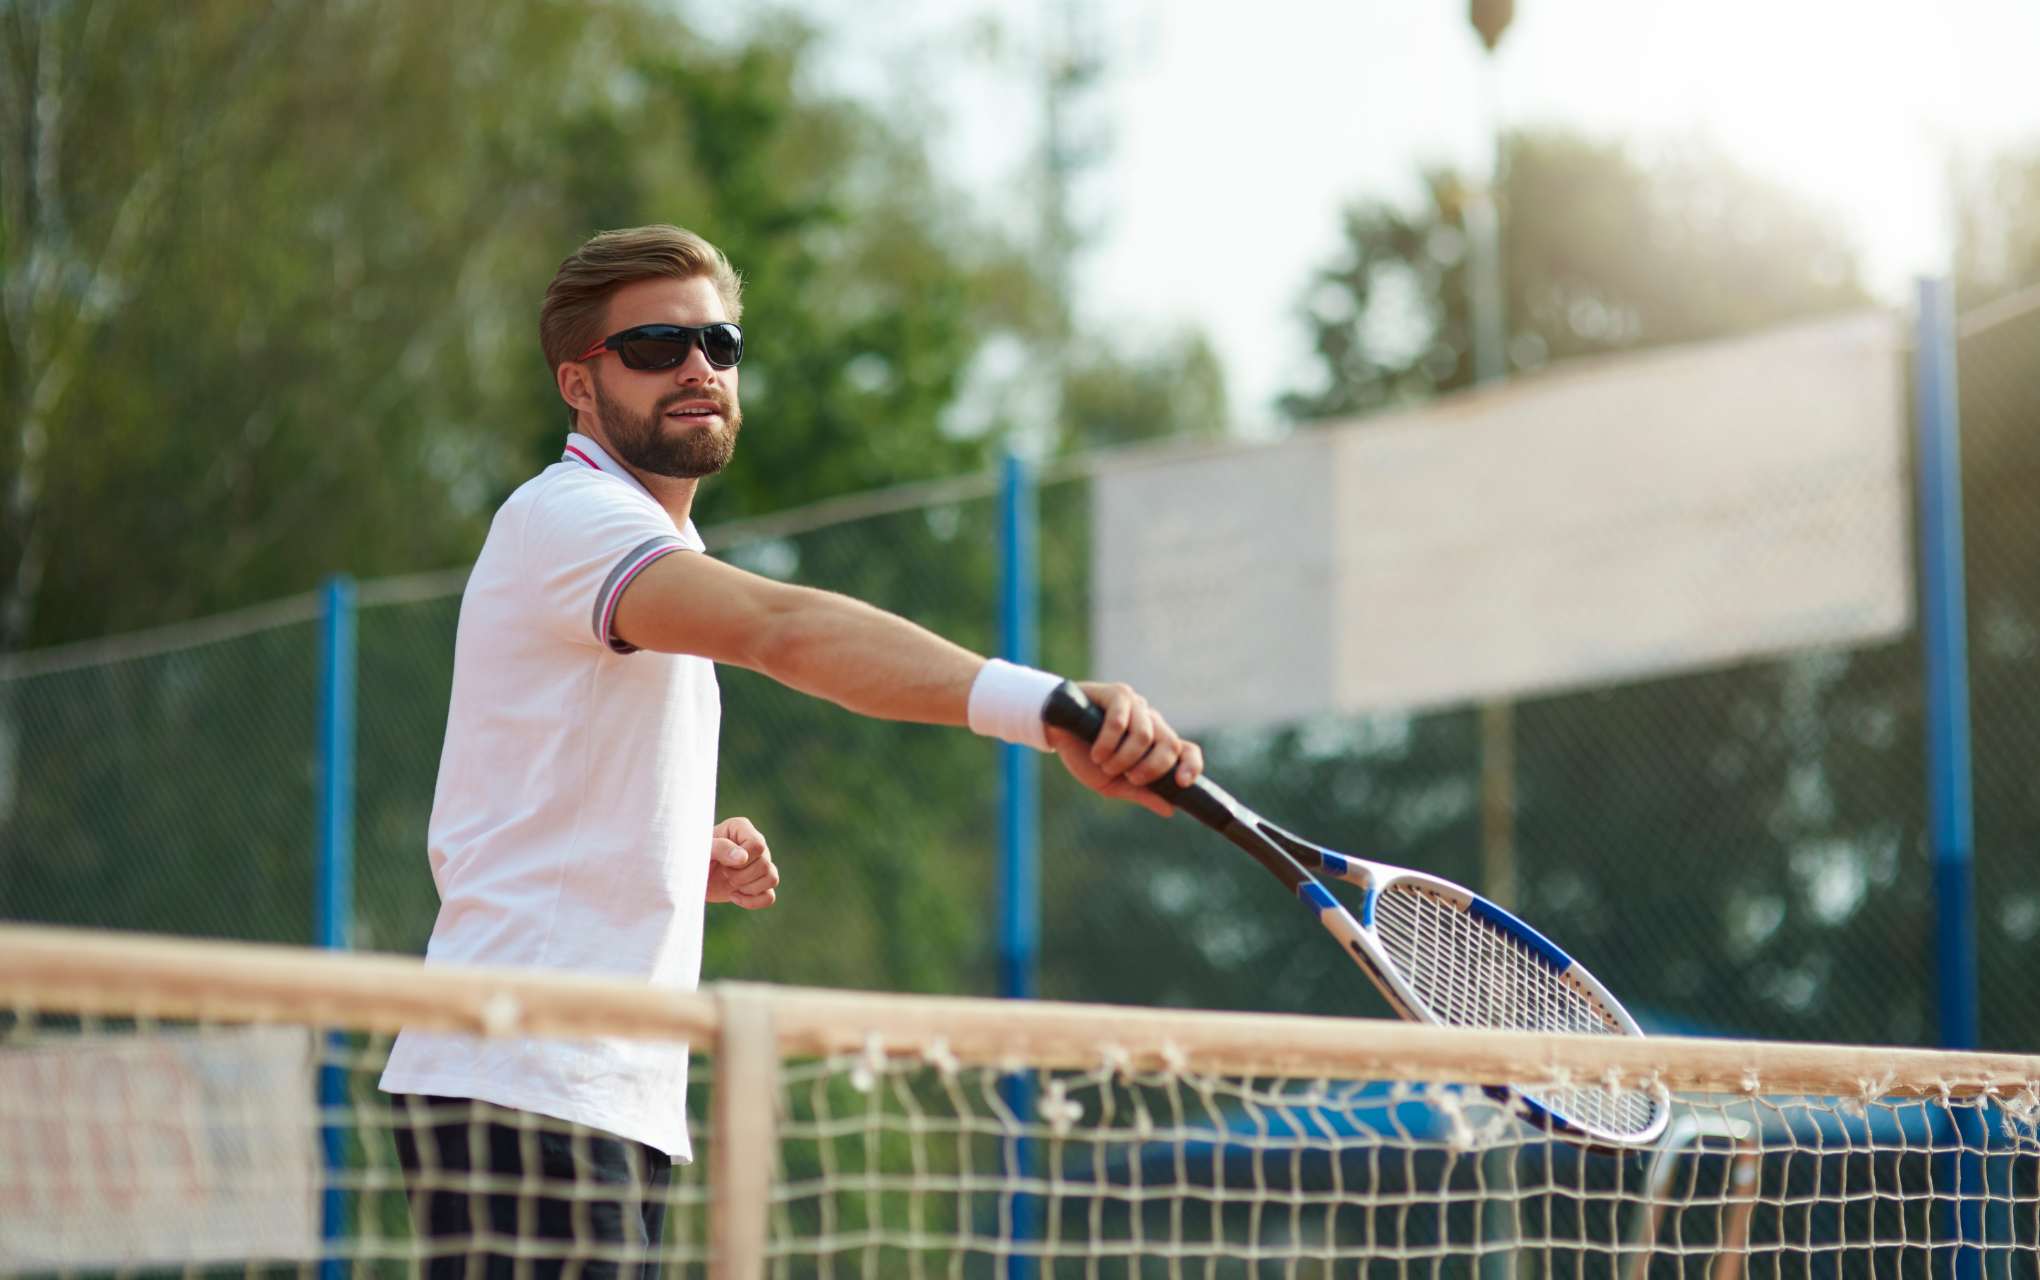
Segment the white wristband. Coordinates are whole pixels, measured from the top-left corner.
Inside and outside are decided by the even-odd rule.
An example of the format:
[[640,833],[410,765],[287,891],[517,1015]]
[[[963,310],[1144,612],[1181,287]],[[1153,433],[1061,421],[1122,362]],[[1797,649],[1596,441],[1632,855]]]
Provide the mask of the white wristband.
[[985,663],[976,677],[968,695],[967,718],[972,732],[1045,751],[1050,750],[1042,714],[1049,696],[1062,682],[1061,676],[993,658]]

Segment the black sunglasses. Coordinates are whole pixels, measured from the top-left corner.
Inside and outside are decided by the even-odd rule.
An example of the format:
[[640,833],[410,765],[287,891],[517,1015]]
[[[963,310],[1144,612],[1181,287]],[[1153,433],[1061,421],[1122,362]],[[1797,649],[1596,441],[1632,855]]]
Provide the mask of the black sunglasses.
[[736,323],[723,322],[700,326],[648,324],[623,330],[597,342],[575,359],[586,360],[598,356],[605,350],[615,351],[625,368],[635,370],[660,370],[672,368],[683,363],[698,340],[707,363],[718,369],[733,368],[740,362],[743,352],[743,333]]

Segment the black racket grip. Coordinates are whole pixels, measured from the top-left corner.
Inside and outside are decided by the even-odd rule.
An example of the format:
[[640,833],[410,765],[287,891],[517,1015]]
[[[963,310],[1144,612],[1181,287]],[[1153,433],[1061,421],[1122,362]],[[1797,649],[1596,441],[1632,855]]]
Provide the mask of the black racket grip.
[[[1146,788],[1215,830],[1224,833],[1236,819],[1225,794],[1201,775],[1187,789],[1174,784],[1172,775],[1165,775],[1148,784]],[[1042,717],[1046,724],[1074,733],[1088,742],[1095,742],[1104,724],[1104,713],[1073,681],[1065,680],[1052,691],[1043,707]]]

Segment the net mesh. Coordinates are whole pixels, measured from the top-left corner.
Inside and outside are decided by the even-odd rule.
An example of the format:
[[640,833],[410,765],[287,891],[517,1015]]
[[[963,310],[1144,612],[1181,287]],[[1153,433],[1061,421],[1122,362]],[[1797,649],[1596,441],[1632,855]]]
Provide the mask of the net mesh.
[[[756,987],[659,997],[627,985],[494,976],[204,944],[161,955],[81,934],[0,930],[0,1269],[65,1275],[334,1263],[349,1274],[412,1275],[436,1258],[489,1254],[536,1263],[658,1260],[673,1274],[805,1276],[1339,1277],[2031,1276],[2040,1257],[2040,1060],[1997,1055],[1462,1031],[1360,1021],[849,995]],[[425,1122],[527,1151],[601,1138],[541,1117],[447,1102],[421,1121],[374,1088],[393,1028],[403,1020],[540,1035],[652,1035],[690,1040],[698,1063],[689,1096],[697,1159],[650,1192],[660,1233],[645,1245],[541,1238],[546,1201],[587,1227],[619,1198],[599,1180],[430,1159],[407,1175],[398,1158],[401,1131]],[[1512,1118],[1510,1090],[1563,1087],[1592,1076],[1650,1082],[1676,1096],[1671,1127],[1649,1147],[1600,1150],[1561,1142]],[[406,1188],[473,1201],[478,1225],[460,1239],[419,1238]]]

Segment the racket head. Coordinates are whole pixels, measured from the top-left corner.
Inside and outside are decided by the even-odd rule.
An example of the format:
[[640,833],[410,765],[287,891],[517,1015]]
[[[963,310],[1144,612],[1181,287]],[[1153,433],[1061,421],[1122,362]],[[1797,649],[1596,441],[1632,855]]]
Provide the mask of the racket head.
[[[1599,980],[1549,939],[1502,907],[1455,883],[1416,872],[1368,863],[1369,883],[1358,922],[1376,954],[1370,972],[1407,1017],[1440,1025],[1598,1035],[1643,1035],[1635,1020]],[[1539,1126],[1594,1145],[1635,1146],[1656,1141],[1669,1119],[1668,1099],[1660,1090],[1584,1082],[1525,1088],[1488,1087],[1487,1092]]]
[[[1406,1019],[1464,1027],[1641,1036],[1641,1029],[1608,990],[1554,944],[1505,909],[1451,881],[1346,855],[1302,839],[1259,816],[1204,777],[1182,790],[1161,778],[1150,787],[1252,855],[1306,904]],[[1489,1093],[1538,1126],[1593,1147],[1629,1147],[1656,1141],[1670,1117],[1663,1091],[1567,1084],[1533,1089],[1489,1088]],[[1046,721],[1095,739],[1103,715],[1066,681],[1044,707]],[[1313,869],[1358,885],[1365,892],[1359,920],[1311,874]]]

